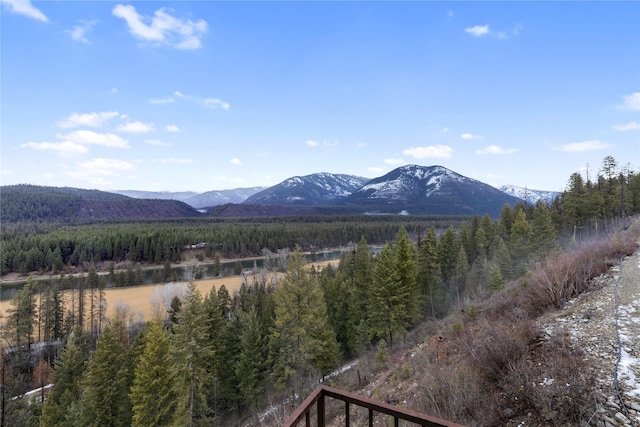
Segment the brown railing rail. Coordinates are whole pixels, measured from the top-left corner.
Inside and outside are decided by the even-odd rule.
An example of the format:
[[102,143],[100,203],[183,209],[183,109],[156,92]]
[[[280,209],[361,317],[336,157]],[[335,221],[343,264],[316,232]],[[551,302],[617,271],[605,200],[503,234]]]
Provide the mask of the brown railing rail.
[[284,427],[296,427],[304,418],[306,427],[311,427],[311,411],[316,404],[317,408],[317,427],[324,427],[326,419],[325,408],[325,398],[328,397],[345,402],[345,427],[350,427],[350,405],[360,406],[368,409],[368,426],[373,427],[374,412],[381,413],[393,417],[395,426],[398,427],[400,420],[405,420],[426,427],[462,427],[461,425],[406,409],[331,387],[320,385],[315,389],[284,423]]

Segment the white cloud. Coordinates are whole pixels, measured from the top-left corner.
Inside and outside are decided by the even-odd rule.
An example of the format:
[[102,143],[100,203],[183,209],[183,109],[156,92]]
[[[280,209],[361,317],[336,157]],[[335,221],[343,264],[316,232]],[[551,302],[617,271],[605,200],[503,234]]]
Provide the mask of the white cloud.
[[179,91],[176,91],[175,90],[174,95],[181,98],[186,99],[188,98],[188,96],[183,94]]
[[165,127],[165,131],[173,133],[181,131],[180,130],[180,128],[176,125],[166,125]]
[[471,27],[465,28],[465,32],[470,34],[476,37],[480,37],[489,35],[495,37],[499,39],[505,40],[513,36],[519,35],[523,28],[524,28],[522,24],[518,22],[511,30],[501,31],[497,31],[491,30],[488,24],[484,25],[478,25]]
[[207,106],[213,108],[221,108],[226,111],[230,109],[230,104],[219,99],[215,98],[205,98],[203,102]]
[[171,157],[173,158],[166,158],[161,160],[161,163],[166,164],[186,164],[191,163],[194,161],[191,159],[178,159]]
[[107,121],[118,116],[119,112],[110,111],[105,112],[95,112],[83,114],[73,113],[66,119],[62,121],[58,121],[57,125],[62,128],[71,128],[83,126],[98,127],[102,126]]
[[150,99],[149,102],[153,104],[157,104],[160,105],[170,103],[176,102],[175,101],[172,97],[168,97],[166,98],[160,98]]
[[339,145],[339,141],[335,140],[332,142],[326,141],[328,140],[323,140],[323,145],[326,147],[335,147]]
[[640,92],[635,92],[630,95],[623,96],[623,104],[618,107],[623,110],[632,111],[640,111]]
[[505,149],[495,145],[490,145],[482,149],[476,150],[476,153],[480,155],[491,154],[501,155],[504,154],[512,154],[518,151],[518,149],[513,148],[509,149]]
[[383,161],[385,164],[396,165],[404,164],[406,162],[402,159],[396,158],[387,158],[389,159],[384,159]]
[[452,156],[453,150],[451,147],[444,145],[439,144],[434,146],[414,147],[404,150],[403,154],[417,159],[432,158],[449,158]]
[[240,160],[236,157],[235,157],[230,160],[229,159],[229,163],[234,165],[241,166],[242,164]]
[[201,38],[207,31],[207,25],[206,21],[202,20],[193,21],[189,19],[183,19],[177,18],[169,14],[170,9],[162,8],[156,10],[153,17],[139,15],[136,11],[134,6],[119,4],[113,8],[112,12],[114,16],[124,19],[128,25],[130,33],[135,37],[142,40],[171,46],[180,49],[197,49],[201,47]]
[[22,15],[44,22],[49,22],[47,16],[38,9],[32,5],[30,0],[0,0],[0,2],[8,7],[11,12]]
[[86,37],[86,33],[89,32],[98,21],[81,21],[81,24],[75,26],[69,30],[64,30],[70,34],[72,39],[78,41],[85,43],[89,43],[89,41]]
[[367,143],[363,142],[359,142],[358,144],[357,142],[357,148],[362,149],[366,147],[367,147]]
[[51,142],[30,142],[20,145],[24,148],[29,148],[40,151],[53,151],[64,157],[70,157],[87,153],[89,149],[85,146],[71,141],[64,141],[59,143]]
[[565,152],[580,152],[594,150],[599,150],[607,148],[611,146],[598,140],[587,140],[589,141],[577,142],[571,143],[555,147],[553,147],[553,150]]
[[146,133],[151,132],[155,130],[153,123],[145,123],[137,121],[135,122],[131,122],[121,125],[116,129],[121,132],[132,133]]
[[634,121],[632,121],[624,125],[617,125],[613,126],[613,129],[617,131],[623,131],[640,130],[640,122]]
[[81,169],[96,175],[114,175],[120,171],[125,171],[134,170],[135,168],[134,164],[132,163],[116,159],[102,158],[96,158],[92,160],[84,162],[78,162],[77,166]]
[[111,89],[111,93],[113,94],[117,94],[119,92],[118,88],[114,87]]
[[367,170],[372,173],[376,173],[377,174],[385,172],[383,171],[385,170],[379,167],[369,167]]
[[490,30],[489,29],[489,25],[487,24],[482,26],[478,25],[471,27],[466,28],[464,31],[467,33],[471,34],[476,37],[480,37],[488,34]]
[[451,10],[450,9],[447,13],[447,17],[449,18],[453,18],[454,16],[454,12]]
[[112,133],[99,133],[87,130],[76,130],[65,136],[57,135],[58,138],[65,139],[78,144],[89,144],[117,148],[128,148],[129,146],[128,141],[121,138],[119,136]]
[[461,138],[467,140],[482,140],[484,139],[483,136],[471,134],[472,133],[464,133],[460,135]]
[[317,147],[319,145],[318,142],[317,142],[313,140],[308,140],[304,143],[308,146],[311,147]]
[[160,146],[170,146],[171,144],[158,140],[145,140],[146,143],[151,145]]

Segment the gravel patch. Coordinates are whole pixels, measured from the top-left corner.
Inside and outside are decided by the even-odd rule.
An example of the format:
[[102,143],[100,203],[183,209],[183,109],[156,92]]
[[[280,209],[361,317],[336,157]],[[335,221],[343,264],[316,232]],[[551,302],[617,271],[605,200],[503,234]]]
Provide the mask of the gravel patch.
[[541,317],[538,322],[548,337],[561,332],[569,332],[576,344],[583,349],[593,368],[597,381],[598,409],[588,425],[603,427],[640,427],[640,251],[631,256],[624,258],[619,265],[611,268],[609,272],[600,276],[593,280],[594,291],[588,292],[568,302],[563,309]]

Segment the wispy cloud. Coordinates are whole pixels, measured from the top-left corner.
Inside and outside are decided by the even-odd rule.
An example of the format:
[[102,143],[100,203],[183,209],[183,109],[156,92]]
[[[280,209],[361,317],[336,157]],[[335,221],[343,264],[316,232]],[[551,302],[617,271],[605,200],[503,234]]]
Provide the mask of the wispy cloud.
[[581,152],[595,150],[599,150],[611,147],[611,144],[604,143],[598,140],[590,140],[586,141],[580,142],[575,142],[555,147],[552,149],[556,151],[569,152]]
[[119,112],[110,111],[105,112],[95,112],[82,114],[74,113],[64,120],[57,122],[57,125],[62,128],[71,128],[83,126],[96,127],[100,127],[107,121],[119,116]]
[[52,151],[63,157],[72,157],[85,154],[90,150],[85,146],[68,140],[61,142],[29,142],[21,145],[22,148],[28,148],[40,151]]
[[210,108],[217,109],[221,109],[225,111],[229,111],[231,107],[230,103],[218,98],[212,97],[203,97],[189,94],[185,94],[177,90],[173,92],[173,97],[161,98],[153,99],[149,101],[156,104],[163,104],[167,103],[174,102],[181,99],[193,102],[204,106]]
[[77,25],[70,29],[65,31],[69,33],[72,39],[78,41],[85,43],[89,43],[89,41],[86,37],[86,33],[90,31],[99,21],[94,20],[92,21],[81,21],[81,24]]
[[319,146],[319,143],[316,141],[312,140],[308,140],[304,143],[308,146],[311,147],[315,147]]
[[77,130],[65,135],[57,135],[58,138],[67,140],[77,144],[101,145],[102,146],[116,148],[129,148],[129,142],[112,133],[100,133],[88,130]]
[[486,25],[478,25],[471,27],[465,28],[465,32],[470,34],[474,36],[475,37],[480,37],[489,34],[489,26],[488,24]]
[[172,9],[162,8],[156,10],[153,17],[143,16],[137,13],[134,6],[119,4],[113,8],[112,14],[117,17],[125,20],[132,35],[138,39],[154,43],[167,45],[179,49],[197,49],[201,47],[201,39],[207,31],[208,26],[206,22],[202,19],[195,21],[177,18],[168,13]]
[[135,168],[134,164],[132,163],[116,159],[104,158],[95,158],[95,159],[83,162],[78,162],[77,166],[81,169],[92,174],[99,175],[107,175],[105,176],[115,175],[117,172],[134,170]]
[[229,159],[229,163],[237,166],[241,166],[242,164],[242,163],[239,158],[235,157],[230,160]]
[[11,12],[44,22],[48,22],[49,20],[47,16],[42,12],[38,9],[32,5],[30,0],[0,0],[0,3],[4,4]]
[[173,157],[171,158],[166,158],[161,160],[162,165],[163,164],[188,164],[193,162],[193,160],[191,159],[178,159]]
[[635,92],[629,95],[623,96],[623,102],[618,108],[623,110],[632,111],[640,111],[640,92]]
[[133,122],[129,122],[122,125],[117,128],[118,131],[128,133],[147,133],[151,132],[155,130],[153,123],[145,123],[138,121]]
[[461,138],[465,140],[483,140],[484,138],[483,136],[471,134],[472,133],[464,133],[460,135]]
[[230,110],[230,104],[217,98],[206,98],[202,101],[207,107],[216,108],[220,108],[226,111]]
[[640,122],[636,121],[632,121],[624,125],[617,125],[613,126],[613,129],[617,131],[625,131],[640,130]]
[[164,129],[165,129],[166,132],[170,132],[172,133],[179,132],[180,130],[180,128],[176,125],[166,125]]
[[424,146],[422,147],[414,147],[406,149],[403,152],[404,155],[410,156],[416,159],[433,158],[449,158],[452,156],[453,150],[451,147],[444,145],[437,144],[439,145]]
[[476,154],[482,155],[491,154],[498,155],[511,154],[515,153],[519,150],[515,148],[505,149],[500,147],[496,145],[490,145],[482,149],[476,150]]
[[369,167],[367,170],[372,173],[376,173],[377,174],[385,172],[383,171],[385,170],[379,167]]
[[150,99],[149,102],[153,104],[161,105],[163,104],[172,103],[176,101],[171,97],[166,97],[168,98],[160,98]]
[[519,35],[523,28],[524,28],[522,24],[518,23],[512,29],[504,31],[503,30],[499,31],[491,30],[489,24],[481,25],[477,25],[470,27],[465,28],[464,32],[470,34],[475,37],[491,36],[495,37],[499,39],[507,39],[513,36]]
[[367,147],[367,143],[364,142],[360,142],[356,144],[357,148],[362,149]]

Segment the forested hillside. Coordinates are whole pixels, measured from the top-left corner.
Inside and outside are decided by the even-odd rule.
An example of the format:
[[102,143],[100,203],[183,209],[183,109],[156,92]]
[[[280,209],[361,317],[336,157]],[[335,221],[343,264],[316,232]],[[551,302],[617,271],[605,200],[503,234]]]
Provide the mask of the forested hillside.
[[[624,218],[640,210],[637,174],[630,173],[602,174],[596,183],[573,176],[566,192],[550,206],[545,204],[505,206],[497,220],[486,215],[466,218],[427,217],[300,217],[293,219],[204,220],[60,227],[38,224],[2,227],[2,269],[50,269],[63,273],[78,264],[88,266],[88,274],[79,281],[69,301],[61,297],[66,278],[37,282],[32,279],[17,293],[2,324],[3,420],[6,425],[111,425],[240,425],[273,403],[288,400],[294,405],[343,361],[365,356],[382,365],[410,332],[423,323],[468,309],[464,322],[452,323],[450,334],[470,333],[462,342],[470,342],[475,331],[487,335],[472,348],[482,365],[470,361],[463,372],[438,370],[449,379],[441,387],[464,387],[464,398],[473,396],[468,392],[487,385],[491,396],[518,385],[499,382],[514,354],[527,354],[536,333],[511,327],[548,308],[559,305],[585,288],[590,278],[605,271],[610,261],[635,249],[634,239],[620,239],[596,249],[589,247],[572,259],[563,254],[583,241],[624,227]],[[203,296],[191,285],[160,311],[167,315],[145,325],[124,310],[110,320],[103,317],[105,277],[95,274],[99,262],[121,260],[154,263],[181,259],[184,246],[205,243],[197,249],[202,256],[259,254],[263,250],[292,249],[283,279],[274,283],[272,271],[259,272],[232,296],[224,286]],[[303,264],[301,251],[337,244],[354,246],[336,266],[312,271]],[[475,304],[498,294],[496,313],[488,313],[481,324],[466,324],[480,315]],[[535,412],[535,418],[565,425],[567,413],[548,414],[522,403],[508,405]],[[28,390],[54,383],[46,401],[22,397]],[[561,288],[556,291],[554,275],[544,275],[545,260],[558,260]],[[559,390],[558,401],[584,401],[571,394],[583,390],[574,386]],[[480,421],[468,410],[452,410],[451,416],[465,422]],[[453,384],[451,379],[482,378],[482,383]],[[492,420],[505,421],[510,417],[502,410],[492,412]],[[498,325],[496,319],[509,311],[509,325]],[[369,245],[380,243],[383,248],[374,256]],[[277,414],[271,413],[270,425],[279,425]],[[504,339],[496,340],[491,331],[498,331]],[[569,416],[582,419],[578,410]],[[452,405],[449,397],[439,403]],[[539,359],[548,356],[532,352]]]
[[185,203],[173,200],[160,200],[134,199],[126,196],[95,190],[86,190],[71,188],[46,187],[29,185],[0,186],[0,217],[3,223],[24,222],[43,222],[73,223],[91,220],[179,218],[200,216],[198,212]]

